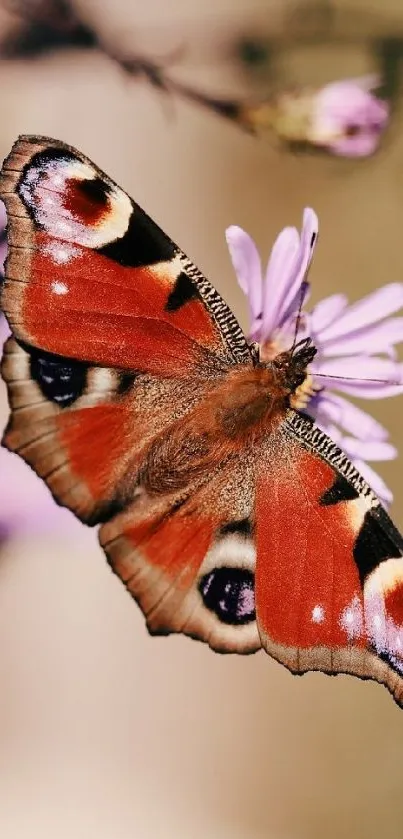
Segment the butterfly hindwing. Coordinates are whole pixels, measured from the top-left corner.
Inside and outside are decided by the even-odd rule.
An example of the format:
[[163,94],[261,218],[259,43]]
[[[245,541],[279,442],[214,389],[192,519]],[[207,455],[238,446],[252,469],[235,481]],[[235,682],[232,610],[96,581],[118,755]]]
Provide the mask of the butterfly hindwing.
[[[251,524],[253,509],[253,464],[246,454],[238,459],[218,468],[205,479],[188,484],[184,492],[151,497],[143,490],[128,509],[101,527],[100,540],[113,569],[123,581],[144,612],[149,630],[153,633],[181,632],[204,641],[219,652],[252,652],[261,647],[255,617],[254,592],[255,550]],[[239,492],[240,480],[244,488]]]
[[378,500],[342,452],[308,420],[291,411],[274,432],[245,449],[206,478],[187,486],[184,492],[153,498],[141,493],[133,505],[101,528],[100,538],[111,565],[143,609],[151,633],[181,632],[204,641],[219,652],[253,652],[261,646],[295,674],[317,669],[327,673],[348,673],[364,678],[372,678],[387,685],[398,702],[403,705],[403,541]]
[[3,441],[6,446],[21,455],[48,484],[57,500],[74,511],[82,520],[94,523],[109,517],[118,509],[122,509],[131,497],[137,474],[148,446],[165,428],[185,414],[205,394],[206,380],[159,379],[148,375],[89,365],[21,345],[10,337],[5,346],[1,372],[7,384],[10,404],[12,411]]
[[[268,652],[294,672],[302,673],[312,669],[332,673],[343,672],[377,680],[387,685],[399,703],[403,705],[403,540],[378,500],[347,458],[332,441],[308,420],[290,411],[277,440],[269,439],[256,487],[256,609],[262,644]],[[273,462],[273,446],[278,456]]]

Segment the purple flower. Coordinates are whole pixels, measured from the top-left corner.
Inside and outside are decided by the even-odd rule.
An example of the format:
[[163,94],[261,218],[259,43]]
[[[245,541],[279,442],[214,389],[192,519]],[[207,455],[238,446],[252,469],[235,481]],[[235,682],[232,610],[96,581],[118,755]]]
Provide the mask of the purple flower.
[[300,308],[308,299],[309,285],[306,278],[317,238],[318,220],[312,209],[305,209],[301,237],[295,228],[287,228],[282,231],[274,244],[264,277],[258,251],[251,237],[239,227],[233,226],[226,231],[227,242],[238,281],[248,299],[250,312],[250,339],[260,343],[261,358],[268,360],[292,345],[298,322],[298,339],[311,336],[318,351],[305,381],[294,396],[294,406],[312,416],[320,427],[345,451],[385,504],[392,502],[392,494],[380,477],[366,462],[394,459],[398,453],[389,442],[387,430],[368,414],[341,395],[374,399],[403,393],[403,365],[396,360],[395,345],[403,340],[403,317],[390,317],[403,306],[403,283],[388,284],[350,306],[344,294],[336,294],[324,299],[310,311]]
[[45,484],[24,462],[18,455],[9,452],[1,445],[0,450],[0,544],[7,539],[15,535],[38,535],[46,533],[57,533],[62,527],[66,531],[80,525],[70,511],[57,505]]
[[307,134],[307,140],[314,145],[321,146],[336,155],[348,157],[365,157],[374,153],[379,145],[380,138],[388,123],[389,109],[387,102],[376,96],[373,91],[379,87],[379,80],[375,75],[356,79],[335,82],[327,85],[314,95],[310,124]]
[[250,131],[261,136],[270,135],[273,131],[279,139],[291,146],[315,148],[340,156],[349,157],[366,157],[374,153],[378,147],[383,133],[389,121],[389,103],[375,94],[380,85],[378,76],[368,76],[359,78],[333,82],[315,90],[304,87],[291,90],[283,90],[271,98],[256,104],[242,107],[238,118]]

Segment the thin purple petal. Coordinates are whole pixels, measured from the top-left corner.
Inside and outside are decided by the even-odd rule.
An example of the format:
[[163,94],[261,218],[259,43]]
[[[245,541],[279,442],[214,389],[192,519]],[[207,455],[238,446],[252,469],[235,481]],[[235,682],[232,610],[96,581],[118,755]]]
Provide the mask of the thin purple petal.
[[348,302],[348,298],[343,294],[335,294],[321,300],[313,309],[310,314],[311,327],[313,334],[319,334],[327,327],[346,309]]
[[[403,385],[386,385],[382,383],[377,384],[374,382],[370,382],[366,381],[355,384],[346,381],[342,383],[329,385],[329,387],[335,387],[346,395],[369,400],[375,400],[389,398],[403,394]],[[320,379],[321,383],[324,380]]]
[[298,259],[299,243],[298,231],[294,228],[285,228],[278,236],[273,246],[266,271],[263,293],[262,339],[264,342],[272,333],[278,324],[278,315],[281,301],[287,293],[294,276]]
[[247,296],[249,303],[252,322],[261,316],[263,303],[262,272],[261,260],[255,244],[252,238],[241,228],[234,225],[226,229],[226,239],[232,262],[240,287]]
[[[296,290],[296,294],[290,300],[286,308],[284,307],[281,312],[279,319],[279,326],[280,330],[292,317],[295,323],[295,318],[302,309],[302,308],[306,303],[310,295],[310,285],[308,281],[304,280],[298,287]],[[306,313],[303,314],[306,318]]]
[[332,423],[337,424],[347,432],[360,440],[385,441],[388,437],[388,431],[368,413],[364,411],[353,403],[345,399],[338,394],[325,390],[311,400],[307,409],[315,418],[323,424]]
[[403,387],[403,380],[401,366],[391,360],[368,356],[348,356],[348,357],[314,360],[311,366],[311,371],[314,376],[318,376],[318,384],[332,388],[343,389],[347,387],[358,387],[364,390],[374,387],[396,385]]
[[394,345],[403,341],[403,317],[397,317],[395,318],[389,318],[381,322],[365,327],[358,331],[339,338],[324,340],[321,337],[321,356],[339,355],[337,356],[371,353],[388,353],[394,359],[396,356]]
[[403,283],[393,283],[383,287],[368,295],[351,306],[328,327],[321,331],[320,336],[321,344],[330,340],[347,336],[362,328],[367,327],[398,311],[403,305]]
[[396,447],[385,441],[367,441],[345,436],[342,444],[344,450],[352,460],[358,458],[363,460],[376,461],[384,461],[396,459],[398,453]]
[[277,239],[270,258],[266,274],[266,279],[264,291],[264,309],[262,329],[262,333],[265,339],[290,313],[290,308],[293,302],[297,310],[301,303],[301,286],[311,262],[318,233],[318,219],[312,208],[305,208],[303,216],[303,225],[300,239],[295,228],[287,228]]
[[299,258],[296,276],[285,297],[282,302],[278,317],[279,322],[289,315],[291,307],[298,310],[304,301],[307,285],[302,289],[304,279],[306,276],[312,259],[318,236],[318,231],[319,225],[317,216],[311,208],[305,208],[303,215],[303,222],[299,253]]

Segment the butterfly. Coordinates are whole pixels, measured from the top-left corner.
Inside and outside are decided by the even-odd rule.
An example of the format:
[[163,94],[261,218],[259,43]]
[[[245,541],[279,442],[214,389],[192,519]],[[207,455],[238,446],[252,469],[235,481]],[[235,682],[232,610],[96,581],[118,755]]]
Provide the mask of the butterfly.
[[143,611],[149,631],[154,634],[182,633],[205,642],[216,652],[251,653],[263,648],[295,674],[317,669],[329,674],[346,673],[383,682],[403,706],[403,540],[378,499],[343,452],[308,418],[292,408],[292,396],[301,385],[316,350],[308,338],[268,362],[260,361],[258,346],[249,344],[228,305],[195,265],[113,181],[80,152],[58,141],[27,135],[16,142],[1,172],[0,194],[7,207],[9,251],[1,304],[13,334],[6,344],[1,372],[7,384],[11,413],[3,444],[20,455],[46,482],[58,503],[69,508],[85,524],[99,527],[99,539],[109,563]]

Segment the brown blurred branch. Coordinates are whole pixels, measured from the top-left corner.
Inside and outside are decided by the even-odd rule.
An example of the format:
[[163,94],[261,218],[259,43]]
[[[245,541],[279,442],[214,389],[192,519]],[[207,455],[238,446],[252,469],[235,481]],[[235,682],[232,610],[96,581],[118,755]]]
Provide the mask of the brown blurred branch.
[[[20,18],[20,27],[6,37],[0,45],[0,55],[5,58],[10,57],[31,58],[54,49],[73,47],[98,49],[132,78],[142,78],[165,96],[178,96],[233,122],[249,133],[270,136],[274,133],[278,136],[291,138],[288,125],[286,132],[280,131],[276,111],[279,97],[286,93],[279,85],[276,95],[270,82],[272,60],[280,52],[302,42],[312,47],[321,42],[351,42],[352,37],[358,43],[367,42],[378,63],[381,82],[380,96],[392,102],[397,100],[401,89],[401,69],[403,54],[403,26],[396,27],[394,33],[387,36],[383,27],[377,37],[373,15],[351,10],[347,18],[326,0],[307,0],[285,5],[282,29],[268,36],[263,30],[249,35],[245,32],[233,45],[232,59],[250,78],[266,68],[267,78],[264,94],[257,103],[234,97],[228,98],[212,96],[199,88],[175,79],[169,71],[180,56],[180,49],[161,61],[138,55],[126,56],[114,48],[89,25],[81,21],[69,0],[0,0],[5,8]],[[304,133],[295,117],[296,113],[294,108],[292,140],[293,144],[304,139]]]
[[171,56],[167,61],[159,63],[148,59],[138,57],[130,58],[123,58],[108,51],[108,56],[126,73],[132,76],[142,77],[150,83],[154,88],[167,95],[177,95],[233,121],[238,123],[243,107],[241,100],[222,98],[211,96],[196,88],[173,79],[167,72],[168,67],[173,64]]
[[31,58],[55,49],[68,47],[95,48],[100,46],[96,34],[77,17],[68,0],[3,0],[3,7],[19,19],[18,24],[3,40],[1,47],[2,57],[9,58],[14,57]]

